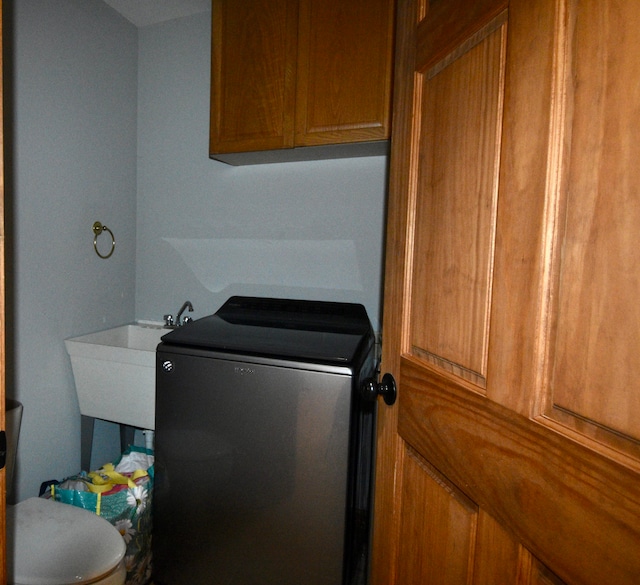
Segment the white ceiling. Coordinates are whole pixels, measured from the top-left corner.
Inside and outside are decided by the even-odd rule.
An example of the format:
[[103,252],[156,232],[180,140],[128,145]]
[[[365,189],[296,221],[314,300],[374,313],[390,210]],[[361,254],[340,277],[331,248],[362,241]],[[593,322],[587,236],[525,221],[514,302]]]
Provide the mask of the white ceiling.
[[207,12],[211,10],[211,0],[104,0],[105,3],[109,5],[138,27],[142,27],[164,21],[175,19],[199,13]]

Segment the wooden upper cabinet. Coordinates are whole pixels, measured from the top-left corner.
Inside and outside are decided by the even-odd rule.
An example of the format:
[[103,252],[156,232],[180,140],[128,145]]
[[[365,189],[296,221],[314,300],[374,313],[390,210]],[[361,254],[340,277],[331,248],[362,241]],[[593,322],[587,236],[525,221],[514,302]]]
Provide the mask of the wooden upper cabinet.
[[300,0],[300,9],[296,115],[296,146],[388,139],[389,135],[393,2],[389,0]]
[[214,0],[212,12],[212,55],[210,152],[223,153],[285,148],[293,146],[298,0],[244,0],[240,2],[232,0]]
[[[213,0],[212,27],[212,71],[210,157],[234,164],[307,159],[383,153],[390,134],[390,111],[394,14],[394,0]],[[311,146],[323,148],[296,149]]]

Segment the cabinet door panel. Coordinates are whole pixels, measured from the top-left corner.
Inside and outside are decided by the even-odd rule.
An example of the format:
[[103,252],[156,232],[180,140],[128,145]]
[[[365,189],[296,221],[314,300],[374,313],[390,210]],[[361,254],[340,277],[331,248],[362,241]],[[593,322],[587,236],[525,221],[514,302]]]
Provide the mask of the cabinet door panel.
[[293,146],[297,27],[297,0],[213,0],[212,37],[211,154],[285,148]]
[[300,16],[296,118],[296,146],[303,146],[389,139],[390,99],[394,2],[389,0],[300,0]]

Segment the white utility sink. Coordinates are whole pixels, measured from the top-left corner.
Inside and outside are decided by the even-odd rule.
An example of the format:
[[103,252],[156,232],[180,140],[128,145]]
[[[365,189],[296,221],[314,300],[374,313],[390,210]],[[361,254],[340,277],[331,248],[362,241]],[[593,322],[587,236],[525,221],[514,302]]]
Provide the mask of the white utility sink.
[[70,357],[81,414],[130,426],[153,430],[155,426],[155,352],[162,336],[169,331],[161,326],[141,324],[130,324],[65,340],[66,349]]

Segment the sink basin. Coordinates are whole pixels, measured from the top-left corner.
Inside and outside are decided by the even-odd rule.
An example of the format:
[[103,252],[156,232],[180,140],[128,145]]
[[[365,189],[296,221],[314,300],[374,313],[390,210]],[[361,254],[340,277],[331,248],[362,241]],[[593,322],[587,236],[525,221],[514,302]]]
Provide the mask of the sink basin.
[[134,324],[128,324],[114,328],[65,340],[66,349],[70,357],[81,414],[140,428],[153,430],[155,426],[155,354],[160,337],[169,331],[161,326]]

